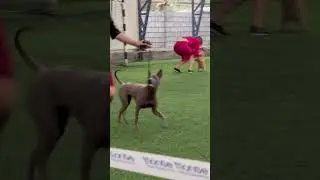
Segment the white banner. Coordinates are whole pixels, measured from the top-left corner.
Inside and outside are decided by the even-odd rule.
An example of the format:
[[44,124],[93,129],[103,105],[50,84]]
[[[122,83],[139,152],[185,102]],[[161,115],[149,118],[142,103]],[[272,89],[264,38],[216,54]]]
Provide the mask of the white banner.
[[129,171],[162,178],[173,180],[210,180],[210,163],[194,160],[178,158],[148,153],[134,151],[115,148],[110,148],[110,167],[122,170]]

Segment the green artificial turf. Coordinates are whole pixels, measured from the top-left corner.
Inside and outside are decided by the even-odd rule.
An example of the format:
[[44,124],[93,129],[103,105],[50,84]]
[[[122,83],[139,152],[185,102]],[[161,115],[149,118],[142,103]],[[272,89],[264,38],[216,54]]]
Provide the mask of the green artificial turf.
[[[179,74],[173,73],[172,68],[178,62],[175,60],[170,60],[166,61],[159,61],[152,62],[151,68],[154,74],[161,68],[165,71],[161,83],[158,94],[159,104],[159,110],[168,118],[169,128],[167,129],[162,128],[162,124],[161,119],[153,115],[150,109],[142,110],[140,114],[140,132],[135,131],[133,122],[135,103],[132,103],[128,109],[126,115],[129,126],[117,123],[117,116],[120,106],[119,98],[116,96],[111,106],[111,113],[110,117],[111,121],[111,146],[113,147],[153,153],[203,161],[209,161],[210,155],[210,96],[210,69],[206,72],[195,72],[192,74],[186,73],[186,67],[184,67],[184,73]],[[133,66],[123,70],[118,73],[120,80],[127,82],[145,82],[147,77],[147,63],[134,63]],[[111,169],[111,179],[131,180],[150,179],[157,179],[152,177],[145,177],[142,175]],[[210,62],[208,57],[207,61]]]
[[319,52],[320,28],[319,19],[319,11],[315,8],[320,6],[319,1],[309,1],[310,32],[280,33],[276,32],[280,21],[279,5],[271,1],[265,20],[267,29],[275,33],[268,37],[251,37],[248,32],[251,20],[251,9],[249,5],[245,5],[230,16],[226,28],[233,34],[225,38],[212,37],[212,39],[216,45],[212,57],[211,95],[212,99],[211,108],[212,108],[211,149],[212,161],[214,165],[212,177],[218,180],[313,180],[320,178],[318,167],[320,159],[320,144],[318,143],[320,122],[319,104],[320,100],[320,86],[318,82],[320,76],[319,69],[320,65]]

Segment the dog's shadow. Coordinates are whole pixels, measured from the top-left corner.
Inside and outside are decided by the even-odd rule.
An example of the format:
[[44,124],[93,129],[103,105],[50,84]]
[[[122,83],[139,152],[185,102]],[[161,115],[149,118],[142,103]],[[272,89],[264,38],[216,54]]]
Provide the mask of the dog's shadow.
[[[139,129],[136,129],[133,123],[132,122],[131,124],[129,119],[128,124],[123,123],[125,122],[118,123],[118,122],[113,125],[112,126],[112,133],[113,135],[116,134],[115,138],[120,139],[134,139],[135,143],[144,143],[144,140],[148,139],[146,135],[146,134],[150,134],[150,133],[147,126],[148,125],[140,124]],[[159,131],[168,130],[169,127],[165,127],[157,124],[156,126],[158,127]]]
[[197,73],[198,75],[198,73],[205,74],[210,74],[210,72],[208,71],[198,72],[196,71],[191,73],[187,72],[183,72],[179,73],[174,71],[172,71],[172,75],[175,76],[180,76],[186,74],[192,75]]
[[[132,139],[132,138],[141,143],[143,143],[143,137],[144,132],[143,129],[144,127],[139,129],[135,129],[133,124],[129,124],[131,123],[129,121],[128,124],[123,123],[125,122],[118,123],[118,121],[114,127],[113,125],[113,132],[117,134],[121,134],[121,138],[128,139]],[[125,132],[127,133],[122,133]]]

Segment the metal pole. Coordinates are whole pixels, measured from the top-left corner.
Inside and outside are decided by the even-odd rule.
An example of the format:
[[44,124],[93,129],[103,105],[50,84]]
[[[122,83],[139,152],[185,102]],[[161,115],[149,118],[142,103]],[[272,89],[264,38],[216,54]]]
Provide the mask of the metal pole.
[[[123,33],[127,34],[126,33],[126,14],[125,9],[126,11],[125,2],[126,1],[122,0],[121,3],[122,19],[122,23],[123,23],[122,27],[123,29]],[[127,43],[123,43],[123,47],[124,53],[123,51],[124,55],[125,65],[128,65],[128,58],[127,47]]]
[[[196,6],[195,4],[195,0],[192,0],[192,8],[191,12],[192,18],[192,34],[193,36],[197,36],[199,32],[201,22],[203,11],[204,3],[205,5],[205,0],[200,0],[200,1]],[[200,7],[200,12],[198,13],[196,13],[199,7]]]
[[192,10],[191,8],[192,23],[192,35],[195,36],[196,36],[195,25],[196,27],[195,13],[194,7],[195,5],[195,0],[192,0],[191,3],[192,3],[191,6]]

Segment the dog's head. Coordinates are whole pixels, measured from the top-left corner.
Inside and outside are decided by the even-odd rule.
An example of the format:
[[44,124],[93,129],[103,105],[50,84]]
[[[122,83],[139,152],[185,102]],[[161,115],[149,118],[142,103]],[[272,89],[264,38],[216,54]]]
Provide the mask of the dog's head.
[[151,76],[148,80],[148,86],[151,86],[156,88],[159,87],[161,79],[163,75],[163,71],[161,68],[156,74],[152,75]]

